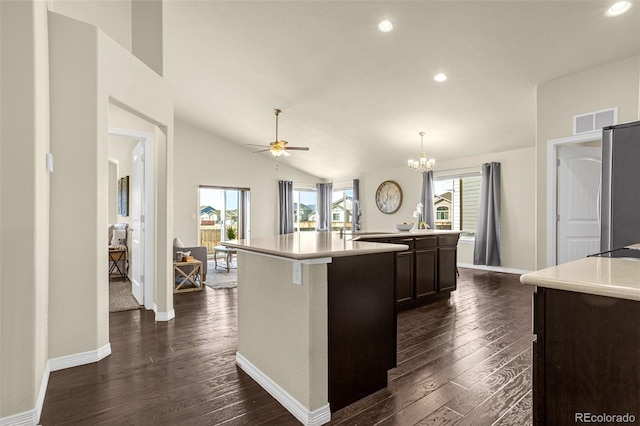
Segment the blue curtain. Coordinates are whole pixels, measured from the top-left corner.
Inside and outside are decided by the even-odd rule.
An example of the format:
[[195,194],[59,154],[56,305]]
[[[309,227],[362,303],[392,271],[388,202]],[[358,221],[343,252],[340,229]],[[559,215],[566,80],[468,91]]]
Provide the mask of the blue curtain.
[[352,212],[353,216],[352,221],[352,230],[361,230],[361,217],[362,213],[360,201],[359,190],[359,179],[353,179],[353,207]]
[[429,171],[422,174],[423,180],[422,185],[422,189],[420,201],[423,206],[423,220],[427,225],[429,229],[435,229],[434,204],[433,175],[433,171]]
[[280,214],[279,221],[279,233],[282,234],[292,233],[294,229],[293,202],[293,181],[279,181],[279,210]]
[[317,220],[316,229],[319,231],[331,231],[332,192],[332,183],[316,183],[317,197]]
[[474,264],[479,265],[485,265],[498,266],[501,264],[500,253],[500,232],[501,210],[500,185],[500,163],[493,162],[491,163],[486,163],[482,165],[482,178],[478,219],[475,238],[474,253]]

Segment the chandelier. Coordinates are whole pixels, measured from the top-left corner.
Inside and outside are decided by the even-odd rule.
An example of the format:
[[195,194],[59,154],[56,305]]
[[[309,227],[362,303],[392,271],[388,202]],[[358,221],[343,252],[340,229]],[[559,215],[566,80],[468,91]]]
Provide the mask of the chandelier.
[[419,160],[411,160],[413,159],[408,160],[408,164],[409,168],[420,173],[424,173],[430,171],[434,167],[435,163],[435,159],[427,159],[427,158],[424,152],[423,145],[423,138],[426,132],[420,132],[419,134],[421,138],[421,146]]

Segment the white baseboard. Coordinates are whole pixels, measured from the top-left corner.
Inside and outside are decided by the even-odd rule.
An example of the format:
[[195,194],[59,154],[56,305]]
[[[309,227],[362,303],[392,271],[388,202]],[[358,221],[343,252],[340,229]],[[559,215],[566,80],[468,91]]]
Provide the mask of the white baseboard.
[[110,343],[108,343],[94,351],[89,351],[85,352],[61,357],[52,359],[49,360],[49,366],[51,372],[56,371],[77,366],[84,365],[100,361],[102,359],[111,354],[111,350]]
[[37,420],[39,422],[46,394],[51,369],[50,368],[50,362],[48,361],[44,371],[36,404]]
[[501,266],[494,266],[478,265],[463,263],[458,263],[457,265],[458,267],[483,270],[497,272],[516,274],[523,275],[532,271],[527,270],[499,267]]
[[158,312],[157,307],[158,306],[154,303],[153,311],[155,312],[155,321],[158,322],[164,322],[172,320],[175,316],[175,311],[176,310],[172,309],[168,312]]
[[0,426],[33,426],[39,424],[39,418],[41,409],[41,405],[40,408],[35,408],[31,410],[20,413],[6,417],[0,419]]
[[50,372],[92,363],[99,361],[107,356],[111,354],[110,342],[95,351],[90,351],[51,359],[47,362],[39,390],[35,408],[27,411],[6,417],[0,419],[0,426],[30,426],[37,425],[39,422],[46,394]]
[[236,353],[236,364],[244,371],[272,396],[297,419],[304,425],[311,426],[319,426],[328,423],[331,418],[330,408],[328,404],[315,410],[311,411],[297,400],[245,358],[240,353]]

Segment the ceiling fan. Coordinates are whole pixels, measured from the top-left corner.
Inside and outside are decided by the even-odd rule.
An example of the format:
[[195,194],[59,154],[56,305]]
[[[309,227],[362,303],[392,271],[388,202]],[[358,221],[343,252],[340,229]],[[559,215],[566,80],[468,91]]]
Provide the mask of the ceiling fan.
[[275,114],[276,118],[276,122],[275,141],[270,143],[269,146],[261,145],[248,144],[248,146],[253,146],[265,148],[254,152],[255,153],[270,151],[272,155],[276,157],[285,156],[285,157],[291,155],[286,151],[294,150],[307,151],[310,149],[307,147],[299,147],[287,146],[288,142],[284,140],[278,140],[278,117],[281,112],[281,109],[274,109]]

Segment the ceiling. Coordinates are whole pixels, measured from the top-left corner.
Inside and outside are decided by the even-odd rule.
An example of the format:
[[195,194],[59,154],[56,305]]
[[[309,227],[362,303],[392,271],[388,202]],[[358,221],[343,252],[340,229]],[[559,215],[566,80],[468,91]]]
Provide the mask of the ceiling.
[[[536,85],[544,82],[640,54],[640,4],[635,4],[627,14],[612,19],[603,15],[609,1],[175,1],[164,2],[165,78],[174,86],[176,118],[207,130],[217,137],[246,147],[248,155],[255,155],[247,144],[267,144],[275,139],[274,107],[281,109],[279,136],[293,146],[310,146],[310,151],[294,152],[282,162],[327,180],[406,164],[407,159],[418,157],[420,142],[419,132],[424,130],[426,155],[440,160],[535,146]],[[385,18],[393,22],[394,30],[386,34],[377,30],[377,23]],[[442,71],[450,77],[445,83],[434,82],[433,76]]]

